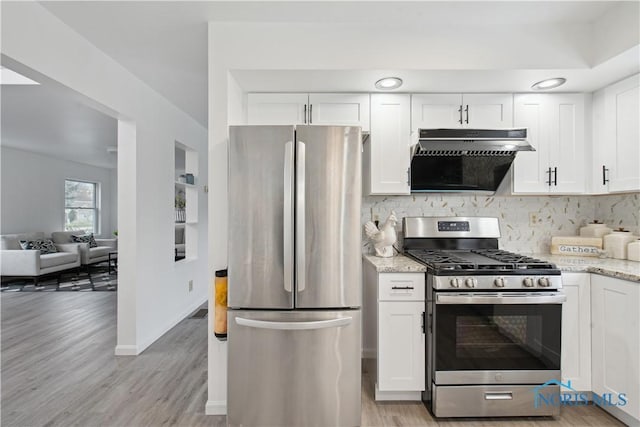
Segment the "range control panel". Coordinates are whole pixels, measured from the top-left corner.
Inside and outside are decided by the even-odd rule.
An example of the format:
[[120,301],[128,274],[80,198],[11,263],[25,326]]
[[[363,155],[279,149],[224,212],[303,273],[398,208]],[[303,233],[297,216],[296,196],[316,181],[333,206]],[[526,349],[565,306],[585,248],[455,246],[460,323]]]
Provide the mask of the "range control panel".
[[558,289],[562,288],[562,281],[561,276],[557,275],[543,276],[539,275],[525,276],[520,275],[514,276],[498,276],[492,275],[480,276],[477,275],[473,276],[434,276],[433,289],[438,290],[452,290],[469,288],[478,289],[492,289],[496,290],[501,289]]
[[466,232],[470,231],[470,225],[468,221],[438,221],[437,224],[439,232]]

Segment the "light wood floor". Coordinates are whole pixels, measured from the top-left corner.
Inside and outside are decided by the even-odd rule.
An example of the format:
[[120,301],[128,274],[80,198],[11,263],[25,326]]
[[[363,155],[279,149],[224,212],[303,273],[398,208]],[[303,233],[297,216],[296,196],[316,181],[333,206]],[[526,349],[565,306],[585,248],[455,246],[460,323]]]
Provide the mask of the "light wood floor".
[[[2,317],[1,338],[2,398],[1,426],[225,426],[225,417],[204,416],[207,388],[207,324],[205,319],[185,319],[138,357],[114,357],[113,352],[115,344],[116,293],[91,292],[85,293],[59,292],[1,294]],[[363,379],[363,426],[496,426],[588,426],[623,425],[596,407],[563,408],[561,417],[554,419],[526,419],[434,420],[421,403],[377,403],[373,401],[373,382],[371,366],[367,362]]]

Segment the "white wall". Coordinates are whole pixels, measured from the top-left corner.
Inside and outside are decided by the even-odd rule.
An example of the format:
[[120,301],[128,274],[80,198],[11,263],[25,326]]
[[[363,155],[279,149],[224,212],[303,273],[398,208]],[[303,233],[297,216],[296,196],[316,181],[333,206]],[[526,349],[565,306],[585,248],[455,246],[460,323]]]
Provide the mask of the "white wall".
[[[207,131],[188,115],[176,107],[127,70],[59,20],[36,2],[3,2],[2,7],[2,61],[23,74],[72,90],[95,108],[119,119],[118,132],[118,192],[119,272],[117,354],[138,354],[206,300],[209,278],[207,264],[207,203],[203,188],[199,186],[199,238],[198,259],[187,262],[175,263],[173,259],[174,249],[174,145],[177,140],[199,152],[199,182],[207,183]],[[193,279],[193,292],[188,292],[188,282]]]
[[99,204],[99,235],[109,239],[115,229],[117,209],[113,204],[114,183],[111,177],[114,170],[54,158],[40,154],[2,146],[1,161],[1,202],[0,234],[4,234],[34,231],[42,231],[48,234],[54,231],[64,230],[64,179],[73,179],[99,183]]

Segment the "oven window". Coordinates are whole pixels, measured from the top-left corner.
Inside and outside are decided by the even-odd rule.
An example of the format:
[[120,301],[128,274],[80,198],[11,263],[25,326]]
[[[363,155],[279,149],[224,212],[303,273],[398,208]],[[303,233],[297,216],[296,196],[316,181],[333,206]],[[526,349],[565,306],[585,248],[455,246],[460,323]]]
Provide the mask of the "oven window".
[[457,305],[442,304],[436,305],[435,334],[436,370],[560,370],[561,320],[561,304],[469,305],[465,304]]

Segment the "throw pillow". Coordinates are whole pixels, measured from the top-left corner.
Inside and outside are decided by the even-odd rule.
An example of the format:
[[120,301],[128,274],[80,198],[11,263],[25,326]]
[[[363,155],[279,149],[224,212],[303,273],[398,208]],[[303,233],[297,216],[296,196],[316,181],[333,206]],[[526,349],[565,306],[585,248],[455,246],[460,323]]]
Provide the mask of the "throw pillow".
[[90,248],[94,248],[98,246],[93,234],[94,233],[89,233],[91,234],[79,235],[73,235],[71,236],[72,240],[72,242],[77,243],[88,243]]
[[39,239],[37,240],[20,240],[19,243],[23,250],[39,250],[42,255],[54,253],[58,252],[56,247],[53,241],[49,239]]

